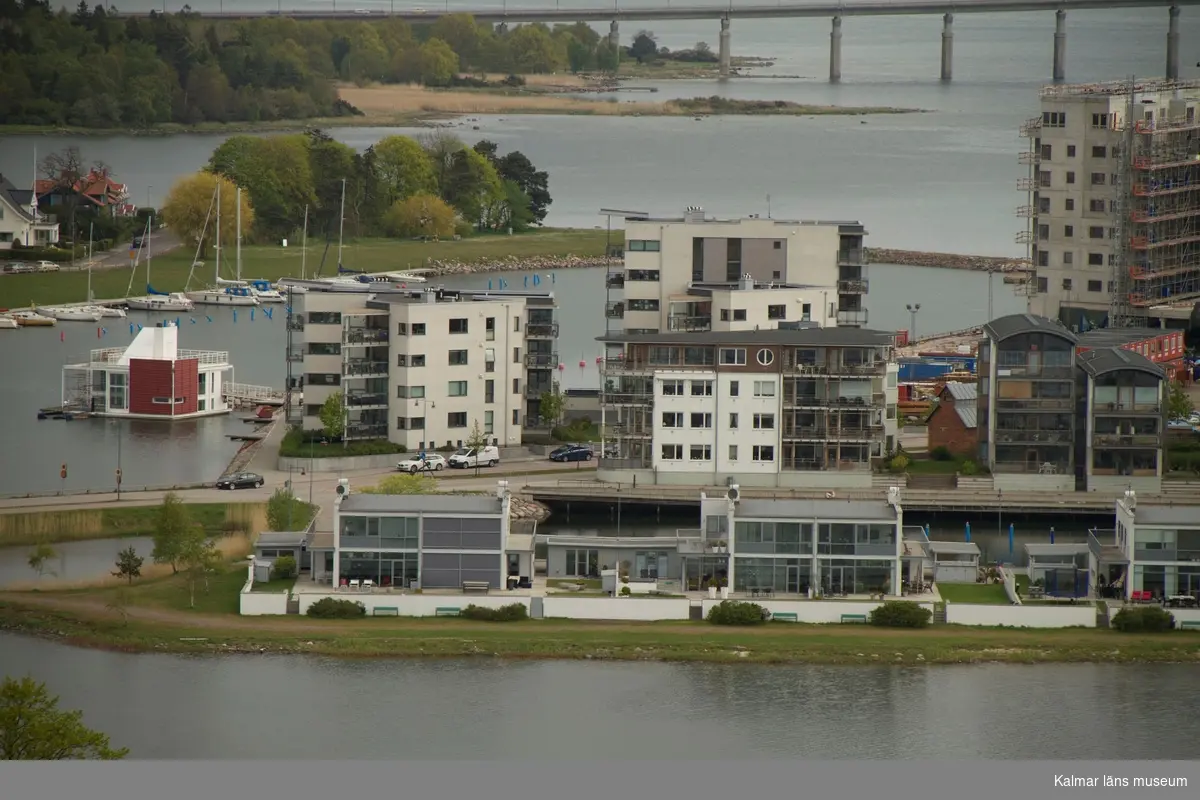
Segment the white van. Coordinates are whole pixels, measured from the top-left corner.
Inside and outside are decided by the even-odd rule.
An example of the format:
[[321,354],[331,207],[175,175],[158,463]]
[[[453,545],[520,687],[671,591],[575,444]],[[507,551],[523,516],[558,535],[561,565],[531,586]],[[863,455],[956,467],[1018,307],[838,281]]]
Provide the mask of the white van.
[[494,446],[486,446],[481,448],[461,448],[449,457],[448,463],[451,468],[472,468],[478,466],[494,467],[499,463],[499,449]]

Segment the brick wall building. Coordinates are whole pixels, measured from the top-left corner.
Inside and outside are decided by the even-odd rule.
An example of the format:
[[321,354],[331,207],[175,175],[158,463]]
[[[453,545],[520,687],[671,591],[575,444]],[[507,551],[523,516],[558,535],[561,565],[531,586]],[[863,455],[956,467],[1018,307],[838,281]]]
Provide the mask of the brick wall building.
[[948,382],[938,395],[938,404],[928,419],[928,447],[930,452],[942,445],[955,455],[973,458],[977,455],[978,443],[977,416],[976,411],[977,385],[968,383]]

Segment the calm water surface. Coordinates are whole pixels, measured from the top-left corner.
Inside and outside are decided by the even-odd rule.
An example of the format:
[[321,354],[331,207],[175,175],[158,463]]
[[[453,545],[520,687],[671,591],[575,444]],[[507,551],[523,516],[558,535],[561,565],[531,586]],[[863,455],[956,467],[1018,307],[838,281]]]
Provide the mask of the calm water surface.
[[705,759],[716,753],[735,759],[854,758],[867,759],[1039,759],[1052,752],[1057,758],[1194,759],[1195,743],[1186,736],[1162,736],[1163,728],[1200,714],[1200,691],[1193,667],[1064,665],[915,668],[775,667],[564,662],[512,663],[485,661],[349,661],[296,657],[190,657],[114,654],[0,634],[0,675],[33,675],[61,697],[64,707],[83,709],[85,723],[109,733],[114,744],[131,747],[133,758],[543,759]]

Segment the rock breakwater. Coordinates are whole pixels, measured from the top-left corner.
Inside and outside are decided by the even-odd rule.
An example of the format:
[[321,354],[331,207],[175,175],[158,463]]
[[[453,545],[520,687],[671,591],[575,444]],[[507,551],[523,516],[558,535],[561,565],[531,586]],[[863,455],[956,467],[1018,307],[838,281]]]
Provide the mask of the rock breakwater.
[[581,268],[622,266],[623,262],[622,258],[592,257],[582,257],[571,255],[563,256],[536,256],[528,257],[510,256],[502,258],[468,262],[431,260],[426,267],[413,271],[428,277],[504,272],[550,271]]
[[943,253],[882,248],[866,248],[871,263],[980,271],[990,271],[1006,273],[1020,273],[1032,271],[1023,259],[1005,257]]

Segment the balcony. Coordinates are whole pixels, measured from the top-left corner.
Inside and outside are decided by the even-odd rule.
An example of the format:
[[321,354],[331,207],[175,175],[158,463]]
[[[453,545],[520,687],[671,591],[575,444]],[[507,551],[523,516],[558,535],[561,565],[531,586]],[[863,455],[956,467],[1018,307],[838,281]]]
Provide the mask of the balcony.
[[994,440],[999,444],[1071,444],[1073,440],[1073,432],[1069,430],[1010,430],[998,429]]
[[843,363],[800,363],[792,364],[788,358],[785,362],[785,370],[795,372],[803,375],[824,376],[870,376],[881,375],[886,367],[887,362],[883,361],[858,362],[849,364]]
[[828,431],[828,439],[840,441],[871,441],[883,435],[883,425],[868,425],[862,426],[833,428]]
[[712,320],[711,316],[693,316],[673,315],[668,317],[668,330],[686,332],[707,331],[711,329],[712,324]]
[[796,440],[825,441],[827,437],[828,429],[824,427],[814,426],[791,426],[785,425],[782,432],[782,438],[786,440]]
[[526,324],[525,335],[527,339],[553,339],[558,337],[559,333],[559,323],[531,323]]
[[1040,363],[1029,364],[1023,363],[1001,363],[997,365],[997,382],[1010,378],[1030,378],[1034,379],[1067,381],[1074,379],[1074,368],[1070,366],[1052,366]]
[[1163,408],[1157,403],[1095,403],[1093,407],[1093,416],[1128,415],[1146,415],[1157,416],[1161,414]]
[[388,427],[385,423],[375,424],[361,424],[352,422],[346,426],[343,436],[343,440],[348,441],[354,440],[386,438],[388,431]]
[[657,368],[666,368],[670,366],[680,366],[678,365],[658,365],[657,367],[644,360],[628,359],[621,357],[609,357],[604,360],[602,364],[603,371],[607,373],[615,372],[644,373],[648,373]]
[[851,295],[860,295],[867,294],[869,290],[869,282],[865,279],[854,279],[852,280],[839,280],[837,284],[837,290],[838,294]]
[[287,320],[287,329],[293,331],[304,331],[304,318],[300,315],[291,315]]
[[389,338],[389,333],[386,329],[372,328],[348,328],[343,335],[343,343],[349,345],[373,345],[387,342]]
[[866,263],[864,249],[860,248],[839,249],[838,258],[839,265],[862,265]]
[[1162,446],[1162,438],[1155,434],[1094,434],[1093,439],[1093,447],[1102,448],[1152,448],[1157,449]]
[[343,375],[349,377],[363,378],[368,377],[387,377],[389,373],[389,364],[385,361],[350,361],[344,366]]
[[624,316],[625,304],[622,302],[610,302],[606,304],[605,313],[606,318],[611,319],[622,319]]
[[1034,151],[1021,151],[1018,155],[1019,163],[1025,165],[1038,165],[1042,162],[1040,152]]
[[524,391],[524,398],[531,400],[537,400],[541,398],[543,394],[554,392],[554,388],[552,384],[527,384]]
[[354,408],[358,409],[369,408],[388,408],[389,398],[386,393],[362,393],[350,392],[345,397],[345,403],[348,408]]
[[1070,463],[1066,461],[1045,461],[1039,462],[1019,461],[1017,462],[996,462],[992,471],[996,474],[1068,475],[1075,474]]
[[558,354],[555,351],[550,353],[526,353],[524,360],[525,366],[531,368],[551,369],[557,367],[559,360]]
[[868,313],[866,309],[838,309],[836,313],[836,324],[839,326],[859,326],[866,325],[868,321]]
[[623,288],[625,283],[625,274],[622,270],[621,272],[611,272],[606,275],[606,287],[611,289],[616,288]]
[[1012,411],[1027,411],[1064,413],[1073,411],[1074,401],[1068,398],[1055,398],[1051,399],[994,399],[996,407],[999,412]]
[[286,361],[293,363],[302,362],[304,358],[304,350],[297,348],[289,348],[286,352]]
[[653,394],[649,392],[609,391],[602,394],[602,403],[605,405],[622,405],[653,406]]

